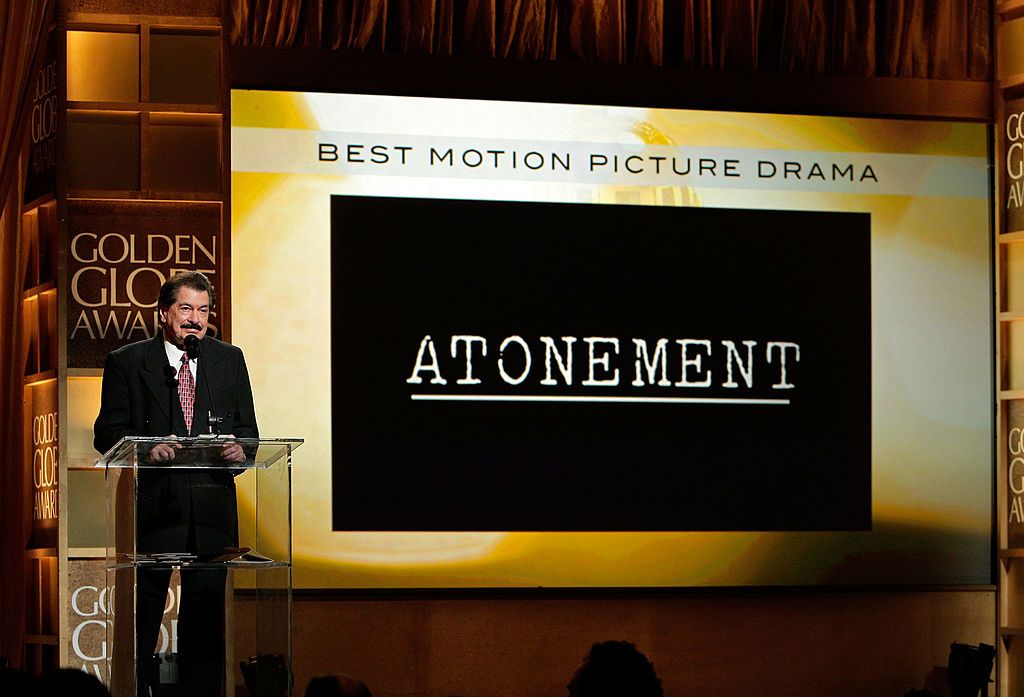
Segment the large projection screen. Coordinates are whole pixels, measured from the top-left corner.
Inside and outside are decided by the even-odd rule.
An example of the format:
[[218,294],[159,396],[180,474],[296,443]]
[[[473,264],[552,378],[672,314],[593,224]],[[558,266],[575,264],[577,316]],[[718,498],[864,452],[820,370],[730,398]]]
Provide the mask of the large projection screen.
[[992,468],[991,279],[987,126],[977,124],[265,90],[233,90],[231,103],[232,339],[247,352],[262,433],[306,438],[294,461],[294,581],[299,588],[447,588],[974,585],[991,583]]

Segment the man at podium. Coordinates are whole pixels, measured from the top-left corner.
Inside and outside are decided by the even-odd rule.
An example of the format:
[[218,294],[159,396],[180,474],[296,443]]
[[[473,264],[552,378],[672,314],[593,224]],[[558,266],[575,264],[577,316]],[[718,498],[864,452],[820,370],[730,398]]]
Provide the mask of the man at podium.
[[[241,349],[207,336],[209,315],[215,304],[215,291],[205,275],[197,271],[181,272],[162,284],[157,302],[163,334],[113,350],[107,357],[103,375],[100,411],[94,425],[94,447],[103,454],[124,436],[166,436],[166,441],[153,447],[146,456],[150,462],[172,464],[180,447],[174,440],[204,434],[223,434],[241,438],[259,438],[249,376]],[[229,442],[214,452],[209,465],[224,465],[224,470],[191,471],[153,468],[140,472],[136,500],[136,549],[139,554],[180,553],[194,555],[199,559],[214,557],[238,545],[236,497],[231,464],[243,463],[248,455],[238,443]],[[201,697],[222,695],[224,664],[224,599],[226,575],[222,569],[182,568],[178,628],[179,681],[182,694]],[[154,657],[171,574],[170,569],[141,567],[136,576],[136,645],[138,694],[149,695],[157,688]]]

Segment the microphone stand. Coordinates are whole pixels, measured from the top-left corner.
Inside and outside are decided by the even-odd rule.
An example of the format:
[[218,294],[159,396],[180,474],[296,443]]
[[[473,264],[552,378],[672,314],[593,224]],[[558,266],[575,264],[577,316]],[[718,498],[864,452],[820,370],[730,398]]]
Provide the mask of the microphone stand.
[[193,335],[187,335],[184,341],[186,351],[190,358],[195,358],[200,359],[199,367],[197,368],[197,372],[202,372],[205,389],[207,393],[210,409],[207,413],[208,421],[208,433],[216,436],[220,436],[220,426],[224,421],[223,417],[216,416],[215,404],[213,398],[206,369],[202,366],[201,357],[200,341]]

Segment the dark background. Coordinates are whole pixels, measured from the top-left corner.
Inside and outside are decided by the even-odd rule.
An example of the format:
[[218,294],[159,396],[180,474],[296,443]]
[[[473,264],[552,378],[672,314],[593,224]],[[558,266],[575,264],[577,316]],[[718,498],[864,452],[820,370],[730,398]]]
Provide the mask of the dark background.
[[[870,528],[870,218],[863,214],[334,196],[332,202],[333,528],[337,530],[853,530]],[[712,388],[633,387],[634,337],[646,339],[652,352],[657,338],[669,338],[668,379],[679,380],[678,338],[711,339]],[[790,398],[789,406],[690,404],[446,403],[411,401],[414,392],[702,397]],[[585,387],[588,335],[620,338],[619,387]],[[533,368],[525,383],[514,387],[503,383],[496,368],[500,341],[516,333],[533,348]],[[545,386],[542,335],[553,337],[564,352],[563,336],[576,336],[573,386]],[[738,388],[726,389],[724,340],[757,340],[753,389],[747,389],[734,367]],[[434,339],[446,385],[407,384],[424,334]],[[786,362],[794,390],[772,390],[779,366],[764,363],[766,343],[773,340],[799,342],[802,360]],[[475,387],[455,384],[465,371],[465,356],[449,354],[452,334],[475,334],[488,338],[488,355],[474,357]],[[511,348],[507,372],[520,373],[519,348]]]

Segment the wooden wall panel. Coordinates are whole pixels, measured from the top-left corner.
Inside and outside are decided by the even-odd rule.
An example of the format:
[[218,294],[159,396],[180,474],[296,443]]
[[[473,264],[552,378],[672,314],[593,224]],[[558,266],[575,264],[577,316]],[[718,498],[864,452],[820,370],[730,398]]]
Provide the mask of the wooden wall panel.
[[395,598],[337,599],[296,596],[294,604],[294,642],[296,694],[318,673],[345,672],[365,680],[376,697],[448,697],[564,696],[566,685],[593,642],[614,639],[632,640],[653,661],[668,696],[758,697],[902,697],[909,689],[926,687],[944,695],[949,643],[994,643],[994,591],[910,591],[882,592],[771,592],[727,591],[647,598],[639,594],[459,599],[400,597]]

